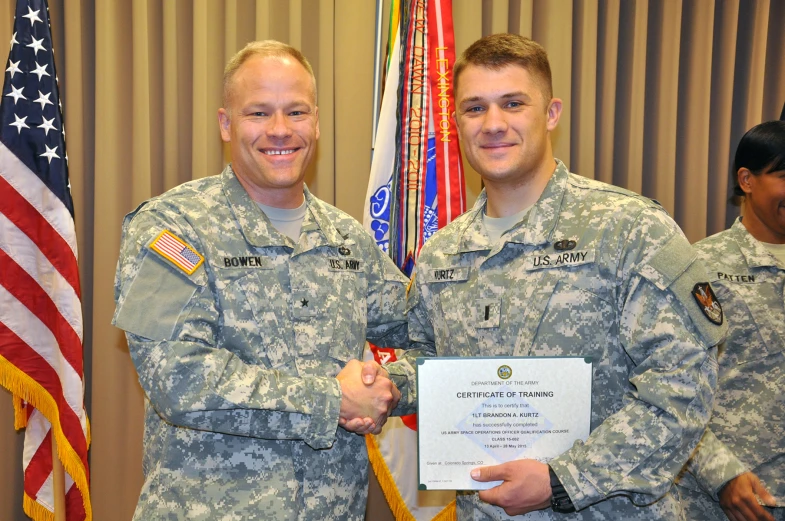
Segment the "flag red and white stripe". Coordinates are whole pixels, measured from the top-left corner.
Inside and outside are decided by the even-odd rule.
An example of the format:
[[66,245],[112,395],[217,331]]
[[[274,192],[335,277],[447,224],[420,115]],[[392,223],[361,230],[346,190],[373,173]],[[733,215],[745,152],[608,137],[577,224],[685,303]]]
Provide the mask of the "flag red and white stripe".
[[[90,439],[89,426],[84,404],[84,379],[82,345],[83,329],[75,231],[55,73],[47,6],[45,0],[19,0],[0,106],[0,383],[14,394],[15,427],[26,428],[23,459],[24,475],[24,511],[36,521],[49,520],[54,518],[53,456],[59,458],[65,470],[65,520],[70,521],[92,520],[89,490],[88,450]],[[57,454],[53,454],[52,438],[56,441]]]

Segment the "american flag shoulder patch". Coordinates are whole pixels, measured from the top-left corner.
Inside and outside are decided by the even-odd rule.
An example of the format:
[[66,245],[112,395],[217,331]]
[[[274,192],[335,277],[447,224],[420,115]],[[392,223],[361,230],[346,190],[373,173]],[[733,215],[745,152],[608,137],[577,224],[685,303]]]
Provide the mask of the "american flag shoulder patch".
[[196,270],[204,261],[203,256],[170,231],[164,229],[156,238],[149,247],[189,275],[193,274]]

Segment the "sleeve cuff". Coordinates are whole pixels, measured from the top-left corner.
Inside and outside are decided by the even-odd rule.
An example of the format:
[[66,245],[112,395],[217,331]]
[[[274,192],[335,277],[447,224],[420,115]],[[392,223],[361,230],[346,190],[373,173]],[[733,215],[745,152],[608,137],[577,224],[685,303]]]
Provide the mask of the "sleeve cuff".
[[389,364],[384,365],[384,369],[388,371],[389,377],[401,393],[401,398],[397,406],[392,413],[393,416],[401,416],[416,413],[416,392],[411,392],[410,383],[416,385],[416,378],[409,378],[409,372],[404,362],[394,362]]
[[312,397],[311,414],[310,423],[303,437],[305,443],[315,449],[324,449],[332,446],[336,438],[342,395],[339,383],[335,378],[313,377],[304,377],[305,383]]
[[749,469],[737,459],[735,457],[733,462],[725,468],[725,471],[722,476],[722,481],[718,480],[715,482],[710,484],[709,483],[712,497],[715,501],[719,502],[719,494],[723,487],[738,476],[749,471]]
[[741,474],[750,470],[723,442],[718,439],[711,429],[706,429],[697,447],[687,464],[687,469],[694,477],[699,486],[716,501],[719,501],[719,492],[728,482]]
[[549,463],[550,468],[551,467],[569,496],[576,510],[580,510],[605,498],[596,486],[590,482],[585,478],[569,456],[569,451],[553,459]]

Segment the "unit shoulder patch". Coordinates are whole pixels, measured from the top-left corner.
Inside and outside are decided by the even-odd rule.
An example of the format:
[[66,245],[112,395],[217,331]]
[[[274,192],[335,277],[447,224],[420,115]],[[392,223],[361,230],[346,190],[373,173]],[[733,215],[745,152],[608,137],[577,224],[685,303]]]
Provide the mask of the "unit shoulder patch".
[[723,325],[723,310],[712,289],[707,281],[702,283],[698,283],[693,287],[692,294],[705,316],[712,322],[718,325]]
[[150,248],[180,269],[189,275],[193,274],[204,261],[204,257],[184,241],[168,230],[163,230],[150,245]]

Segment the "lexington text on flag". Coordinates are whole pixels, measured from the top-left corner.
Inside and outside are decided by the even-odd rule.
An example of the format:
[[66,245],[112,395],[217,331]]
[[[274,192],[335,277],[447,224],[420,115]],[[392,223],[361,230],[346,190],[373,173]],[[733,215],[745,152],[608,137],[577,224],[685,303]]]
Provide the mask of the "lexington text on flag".
[[[13,394],[16,428],[26,427],[23,458],[24,484],[23,510],[36,521],[54,520],[53,457],[59,456],[65,470],[65,520],[70,521],[92,520],[89,490],[88,448],[90,440],[89,426],[84,404],[84,383],[82,341],[82,318],[73,209],[67,170],[67,160],[47,4],[45,0],[18,0],[0,104],[0,384]],[[56,440],[57,454],[53,454],[52,437]]]
[[[437,230],[465,211],[465,188],[457,132],[453,118],[452,68],[455,56],[452,20],[451,0],[394,0],[391,5],[389,59],[364,213],[364,225],[380,247],[389,254],[406,275],[410,275],[422,244]],[[397,521],[418,521],[455,519],[455,493],[451,491],[418,491],[416,414],[400,418],[390,418],[379,436],[365,436],[372,466]],[[396,350],[371,346],[370,353],[380,364],[396,360]]]

